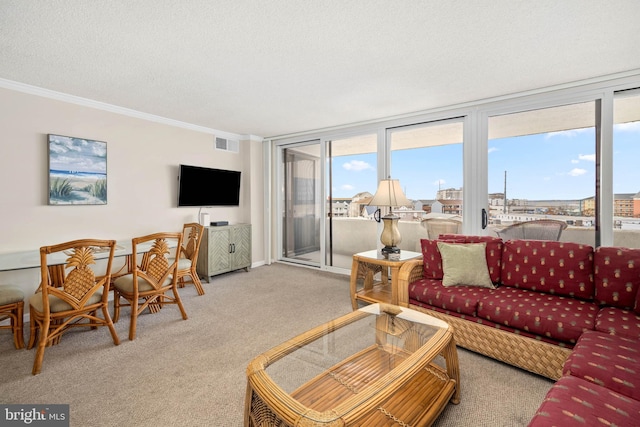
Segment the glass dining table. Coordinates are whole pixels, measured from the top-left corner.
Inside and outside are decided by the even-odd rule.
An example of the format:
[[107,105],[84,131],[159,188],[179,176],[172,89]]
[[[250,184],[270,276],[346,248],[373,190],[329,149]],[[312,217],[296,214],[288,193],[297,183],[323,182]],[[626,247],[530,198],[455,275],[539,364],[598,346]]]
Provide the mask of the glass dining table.
[[[40,254],[39,250],[27,250],[0,254],[0,272],[2,272],[40,268]],[[117,240],[113,258],[124,257],[123,265],[111,274],[114,278],[131,272],[133,268],[132,263],[132,240]],[[61,253],[49,254],[46,261],[49,269],[50,277],[54,278],[59,277],[64,277],[62,270],[68,254]],[[97,260],[103,259],[107,259],[109,255],[109,251],[96,251],[93,258]],[[150,245],[139,245],[137,250],[141,253],[148,251]]]

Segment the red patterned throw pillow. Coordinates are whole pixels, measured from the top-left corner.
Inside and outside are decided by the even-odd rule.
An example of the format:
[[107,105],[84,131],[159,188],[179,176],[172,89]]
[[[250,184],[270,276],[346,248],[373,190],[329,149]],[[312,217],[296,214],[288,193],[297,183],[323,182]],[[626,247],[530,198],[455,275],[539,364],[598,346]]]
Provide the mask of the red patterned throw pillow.
[[437,240],[421,239],[421,246],[423,257],[423,276],[427,279],[443,279],[442,261],[440,253],[437,247]]

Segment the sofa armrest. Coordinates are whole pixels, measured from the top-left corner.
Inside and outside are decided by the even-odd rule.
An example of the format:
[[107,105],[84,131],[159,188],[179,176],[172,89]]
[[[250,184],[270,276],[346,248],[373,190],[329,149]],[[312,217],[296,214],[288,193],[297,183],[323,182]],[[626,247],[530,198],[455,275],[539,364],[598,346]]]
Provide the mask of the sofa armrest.
[[398,278],[398,287],[397,291],[398,301],[398,305],[404,307],[409,307],[409,303],[408,288],[409,284],[423,277],[423,263],[421,259],[408,260],[403,264],[399,271]]

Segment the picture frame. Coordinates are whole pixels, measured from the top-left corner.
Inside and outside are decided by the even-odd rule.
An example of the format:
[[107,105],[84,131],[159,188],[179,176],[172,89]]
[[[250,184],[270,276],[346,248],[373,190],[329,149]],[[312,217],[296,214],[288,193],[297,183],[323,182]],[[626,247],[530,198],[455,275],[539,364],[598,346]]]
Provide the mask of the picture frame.
[[48,205],[107,205],[107,143],[102,141],[52,134],[48,134],[48,167],[49,171],[48,178]]

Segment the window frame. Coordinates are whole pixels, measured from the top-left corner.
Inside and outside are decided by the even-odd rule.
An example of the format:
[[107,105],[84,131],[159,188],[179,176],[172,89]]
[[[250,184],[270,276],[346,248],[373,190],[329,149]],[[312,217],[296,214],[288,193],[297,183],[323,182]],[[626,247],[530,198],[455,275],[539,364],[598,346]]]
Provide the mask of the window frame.
[[[354,134],[378,133],[378,175],[381,180],[389,174],[390,156],[390,145],[387,141],[388,130],[395,128],[445,120],[463,119],[463,183],[465,202],[463,208],[463,234],[486,234],[482,226],[482,209],[488,210],[488,122],[490,116],[515,113],[585,102],[596,102],[600,112],[596,119],[596,127],[599,119],[600,141],[598,154],[600,161],[596,179],[600,180],[600,196],[598,202],[599,222],[596,226],[596,241],[599,246],[613,246],[614,207],[613,180],[613,113],[615,92],[640,88],[640,70],[578,82],[493,98],[390,118],[327,129],[269,138],[274,147],[288,143],[316,139],[323,141],[339,138]],[[281,182],[277,182],[269,191],[276,191]]]

